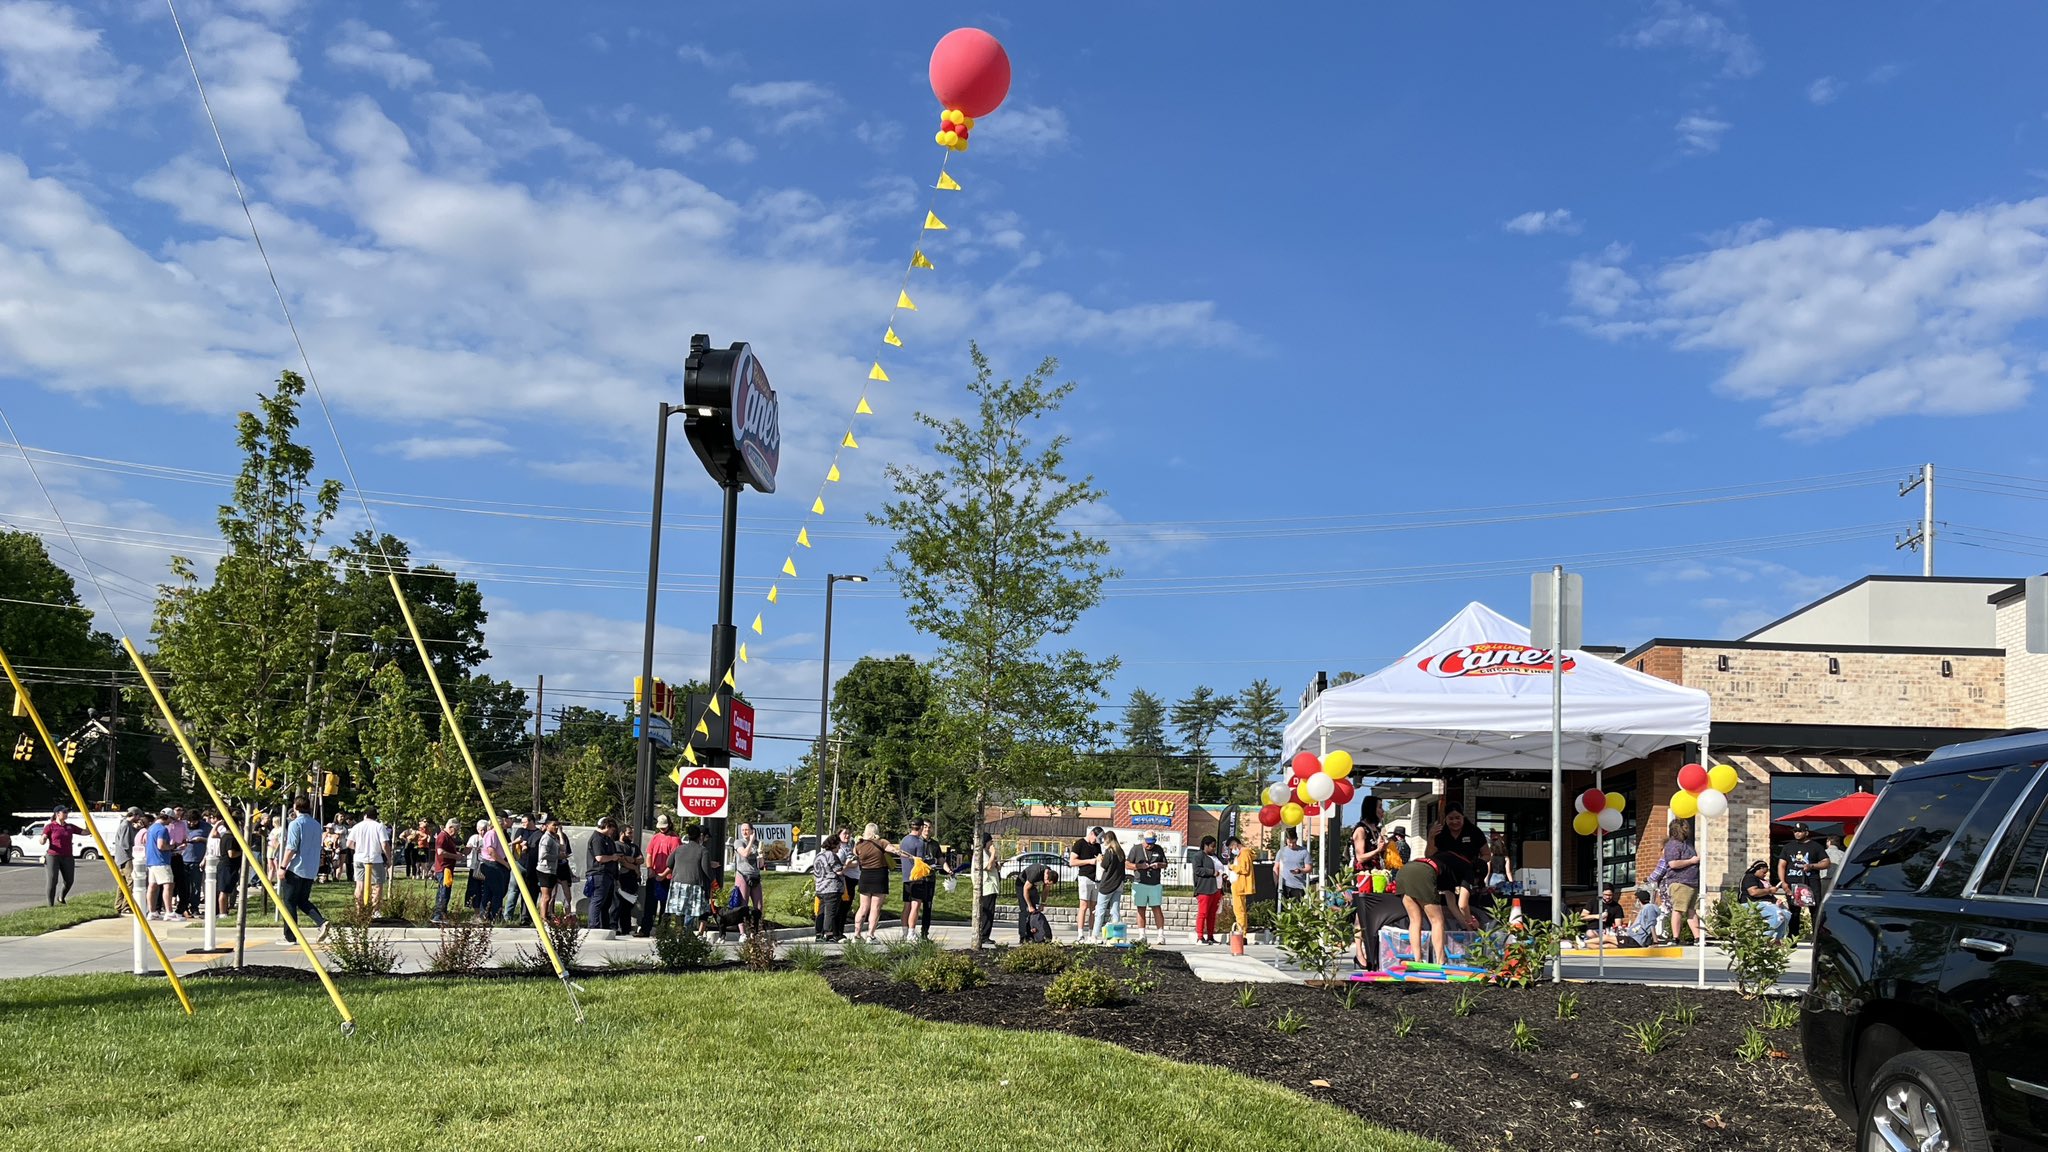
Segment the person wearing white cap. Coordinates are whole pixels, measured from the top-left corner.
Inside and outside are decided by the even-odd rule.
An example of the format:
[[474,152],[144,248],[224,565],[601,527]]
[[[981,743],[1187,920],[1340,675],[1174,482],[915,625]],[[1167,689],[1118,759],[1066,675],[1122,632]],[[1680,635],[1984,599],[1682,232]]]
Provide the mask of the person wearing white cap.
[[1139,941],[1148,941],[1147,920],[1148,909],[1161,943],[1166,939],[1163,911],[1163,875],[1167,853],[1158,846],[1156,833],[1146,832],[1141,844],[1134,849],[1129,858],[1132,877],[1132,899]]

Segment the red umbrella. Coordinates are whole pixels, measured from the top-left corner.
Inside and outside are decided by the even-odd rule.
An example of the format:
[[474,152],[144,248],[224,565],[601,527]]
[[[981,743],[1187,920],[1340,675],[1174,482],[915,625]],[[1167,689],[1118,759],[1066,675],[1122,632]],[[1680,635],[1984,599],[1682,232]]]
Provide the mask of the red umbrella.
[[1797,822],[1822,823],[1840,823],[1852,831],[1867,815],[1877,799],[1874,793],[1855,792],[1780,817],[1773,823],[1786,824]]

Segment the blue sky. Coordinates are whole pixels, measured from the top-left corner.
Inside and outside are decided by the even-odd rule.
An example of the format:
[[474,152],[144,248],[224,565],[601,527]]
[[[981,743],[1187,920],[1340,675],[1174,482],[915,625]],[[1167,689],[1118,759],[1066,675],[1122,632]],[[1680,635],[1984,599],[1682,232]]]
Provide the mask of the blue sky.
[[[912,412],[955,410],[971,336],[1013,374],[1052,354],[1080,387],[1061,424],[1109,496],[1098,517],[1125,573],[1077,641],[1126,660],[1114,695],[1273,679],[1290,700],[1316,669],[1375,669],[1474,598],[1521,617],[1530,569],[1559,561],[1587,570],[1587,640],[1630,645],[1654,635],[1734,636],[1861,574],[1919,570],[1892,542],[1920,510],[1896,485],[1924,460],[1943,470],[1938,571],[1998,576],[2041,568],[2040,483],[2017,495],[1998,476],[2047,477],[2035,380],[2048,366],[2048,84],[2033,60],[2048,14],[2020,6],[1873,10],[1665,3],[1498,8],[1489,20],[1363,4],[1261,23],[1240,5],[1037,5],[1028,18],[945,6],[338,5],[299,0],[212,1],[180,9],[259,222],[379,524],[484,583],[494,672],[524,683],[545,672],[552,703],[616,700],[636,667],[654,404],[674,395],[690,333],[756,344],[784,400],[783,492],[744,500],[743,620],[787,554],[865,376],[940,159],[924,60],[945,30],[974,22],[1002,37],[1017,68],[1009,103],[977,128],[907,315],[824,521],[753,651],[764,733],[813,731],[823,572],[876,572],[887,543],[860,518],[883,497],[882,466],[926,458]],[[295,359],[161,5],[0,0],[0,290],[0,398],[58,495],[117,589],[145,590],[179,548],[203,560],[233,454],[228,416]],[[715,567],[715,494],[677,437],[658,665],[671,677],[702,673]],[[928,649],[880,582],[840,595],[834,658]],[[0,462],[0,518],[53,528],[24,468]],[[312,416],[305,438],[336,468],[327,430]],[[144,627],[146,604],[116,592],[129,628]]]

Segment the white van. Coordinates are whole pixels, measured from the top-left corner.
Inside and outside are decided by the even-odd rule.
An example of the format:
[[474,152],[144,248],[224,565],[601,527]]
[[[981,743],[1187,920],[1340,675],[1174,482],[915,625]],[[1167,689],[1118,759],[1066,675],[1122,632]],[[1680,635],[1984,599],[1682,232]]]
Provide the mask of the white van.
[[[8,849],[8,863],[17,860],[41,862],[46,854],[46,846],[37,834],[50,819],[52,811],[13,812],[13,817],[19,822]],[[80,816],[88,816],[111,849],[114,845],[118,828],[125,819],[125,811],[85,813],[69,812],[67,819],[76,826],[84,827]],[[74,855],[80,860],[98,860],[99,853],[90,836],[80,836],[74,846]]]

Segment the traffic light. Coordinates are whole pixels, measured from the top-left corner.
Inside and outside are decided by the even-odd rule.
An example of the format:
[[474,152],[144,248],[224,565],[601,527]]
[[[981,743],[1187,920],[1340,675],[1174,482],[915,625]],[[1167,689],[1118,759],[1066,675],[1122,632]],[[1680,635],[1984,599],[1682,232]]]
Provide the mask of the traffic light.
[[75,763],[78,753],[78,742],[74,739],[66,739],[62,747],[63,759],[66,764]]
[[[673,721],[675,705],[674,690],[659,678],[654,678],[652,697],[648,703],[651,715]],[[645,689],[645,681],[636,675],[634,684],[633,713],[637,717]]]
[[33,737],[25,733],[19,736],[13,751],[13,759],[17,761],[29,761],[34,758],[36,745]]
[[328,771],[323,773],[324,781],[322,791],[323,797],[333,797],[339,794],[339,773]]
[[28,714],[27,701],[24,694],[17,692],[13,699],[11,716],[15,718],[26,718]]

